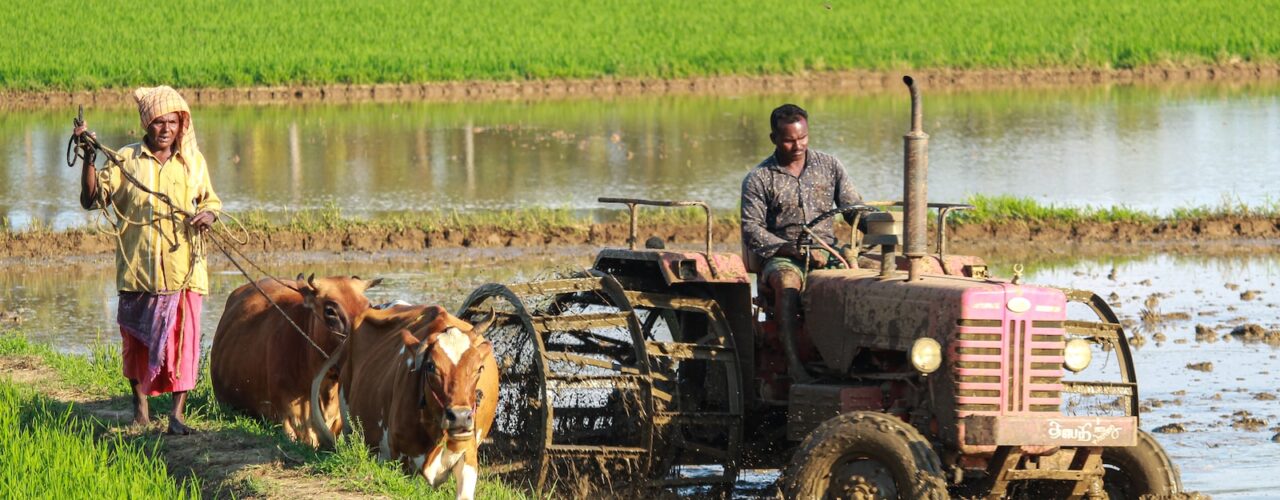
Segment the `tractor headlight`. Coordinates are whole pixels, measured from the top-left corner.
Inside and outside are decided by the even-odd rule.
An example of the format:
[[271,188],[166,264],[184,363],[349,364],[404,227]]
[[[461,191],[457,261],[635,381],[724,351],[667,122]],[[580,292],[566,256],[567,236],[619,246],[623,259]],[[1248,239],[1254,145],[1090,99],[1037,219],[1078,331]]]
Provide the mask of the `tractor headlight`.
[[913,367],[923,374],[928,374],[934,372],[940,367],[942,360],[942,352],[940,344],[932,338],[923,337],[917,339],[912,346],[910,353],[910,357]]
[[1067,369],[1077,373],[1085,369],[1090,364],[1092,356],[1090,342],[1084,339],[1077,338],[1071,340],[1066,343],[1064,353],[1064,365]]

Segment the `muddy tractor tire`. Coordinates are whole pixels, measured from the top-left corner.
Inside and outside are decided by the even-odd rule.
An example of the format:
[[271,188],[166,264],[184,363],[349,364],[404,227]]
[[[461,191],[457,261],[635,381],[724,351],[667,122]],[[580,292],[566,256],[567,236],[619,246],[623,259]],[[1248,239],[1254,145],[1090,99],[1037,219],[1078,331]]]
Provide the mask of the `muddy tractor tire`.
[[1139,430],[1137,444],[1132,447],[1118,447],[1105,449],[1102,456],[1104,471],[1104,487],[1111,500],[1137,499],[1145,495],[1172,495],[1182,492],[1179,473],[1163,449],[1151,435],[1144,431]]
[[876,412],[853,412],[829,419],[808,435],[796,452],[782,479],[782,490],[786,498],[801,499],[948,499],[946,484],[939,459],[926,439],[914,428],[894,416]]

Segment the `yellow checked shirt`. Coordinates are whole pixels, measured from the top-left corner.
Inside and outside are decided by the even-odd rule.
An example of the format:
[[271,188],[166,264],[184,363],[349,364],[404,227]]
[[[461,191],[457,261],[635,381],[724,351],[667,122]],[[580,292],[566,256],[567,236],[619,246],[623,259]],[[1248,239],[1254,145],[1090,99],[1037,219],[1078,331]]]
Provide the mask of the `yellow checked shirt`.
[[131,183],[121,174],[121,167],[150,190],[167,195],[175,206],[192,215],[202,211],[221,209],[222,203],[212,188],[205,159],[199,152],[186,159],[176,152],[163,166],[144,143],[135,143],[117,151],[124,159],[123,166],[106,168],[98,171],[99,199],[94,202],[94,209],[113,204],[121,217],[115,226],[121,238],[116,250],[118,291],[170,293],[187,289],[203,294],[209,293],[206,259],[203,254],[193,254],[191,238],[195,231],[184,224],[185,216],[172,213],[169,205]]

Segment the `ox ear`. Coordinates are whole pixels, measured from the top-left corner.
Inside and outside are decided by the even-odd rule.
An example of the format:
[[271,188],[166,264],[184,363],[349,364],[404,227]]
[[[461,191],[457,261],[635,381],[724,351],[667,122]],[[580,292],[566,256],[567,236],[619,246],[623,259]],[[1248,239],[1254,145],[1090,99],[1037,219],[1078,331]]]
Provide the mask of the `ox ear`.
[[478,338],[483,342],[484,336],[493,325],[496,318],[496,312],[491,306],[488,313],[488,314],[477,323],[473,324],[470,334],[473,338],[473,344],[477,343],[476,338]]
[[362,282],[364,286],[364,291],[377,286],[382,283],[383,279],[381,278],[377,278],[370,280],[362,280],[357,276],[352,276],[352,279]]
[[407,329],[401,329],[400,334],[406,351],[412,353],[412,362],[410,366],[411,371],[416,371],[422,363],[423,355],[430,344],[424,340],[420,340],[416,337]]

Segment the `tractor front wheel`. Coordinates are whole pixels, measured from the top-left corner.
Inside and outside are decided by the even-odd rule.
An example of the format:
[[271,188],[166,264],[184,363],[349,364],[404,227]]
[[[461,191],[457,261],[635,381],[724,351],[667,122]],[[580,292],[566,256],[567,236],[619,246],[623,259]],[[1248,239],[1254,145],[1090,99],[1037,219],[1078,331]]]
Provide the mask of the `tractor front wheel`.
[[914,428],[892,415],[870,412],[853,412],[830,419],[810,433],[795,453],[782,479],[783,491],[786,498],[809,499],[944,499],[948,497],[939,459],[925,438]]
[[1181,492],[1181,485],[1178,471],[1162,448],[1151,435],[1139,429],[1137,446],[1107,448],[1103,451],[1104,487],[1110,500],[1136,499],[1145,495],[1171,495]]

